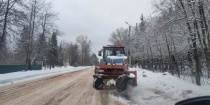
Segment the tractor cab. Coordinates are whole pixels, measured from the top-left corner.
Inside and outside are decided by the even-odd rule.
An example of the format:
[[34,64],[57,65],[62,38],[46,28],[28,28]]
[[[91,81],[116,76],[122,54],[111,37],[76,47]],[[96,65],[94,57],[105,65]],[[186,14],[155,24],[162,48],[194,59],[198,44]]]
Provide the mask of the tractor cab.
[[123,65],[127,59],[127,56],[124,55],[126,55],[125,52],[125,48],[123,46],[119,45],[107,45],[106,47],[105,45],[101,51],[99,51],[99,56],[103,55],[101,56],[103,57],[101,62],[105,62],[107,65],[114,64]]

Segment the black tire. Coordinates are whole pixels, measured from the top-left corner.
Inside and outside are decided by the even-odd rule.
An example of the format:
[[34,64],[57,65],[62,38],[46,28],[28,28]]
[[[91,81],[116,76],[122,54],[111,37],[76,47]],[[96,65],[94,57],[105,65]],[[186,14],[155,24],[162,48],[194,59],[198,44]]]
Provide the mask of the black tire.
[[96,90],[100,90],[103,89],[103,84],[104,86],[103,79],[104,78],[94,78],[93,85],[93,86]]
[[127,84],[133,86],[135,85],[133,85],[134,83],[134,78],[128,78],[128,80]]
[[118,77],[116,81],[116,86],[119,92],[125,91],[127,86],[128,78],[126,77]]

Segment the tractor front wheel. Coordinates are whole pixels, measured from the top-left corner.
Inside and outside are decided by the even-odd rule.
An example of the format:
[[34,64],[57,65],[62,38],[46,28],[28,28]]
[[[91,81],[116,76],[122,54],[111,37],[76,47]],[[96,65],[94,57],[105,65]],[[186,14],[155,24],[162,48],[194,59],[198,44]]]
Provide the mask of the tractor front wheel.
[[103,84],[104,86],[103,79],[104,78],[101,78],[95,77],[93,82],[93,86],[96,90],[100,90],[103,89]]
[[121,92],[125,90],[126,90],[128,79],[127,77],[118,77],[116,81],[116,86],[119,92]]

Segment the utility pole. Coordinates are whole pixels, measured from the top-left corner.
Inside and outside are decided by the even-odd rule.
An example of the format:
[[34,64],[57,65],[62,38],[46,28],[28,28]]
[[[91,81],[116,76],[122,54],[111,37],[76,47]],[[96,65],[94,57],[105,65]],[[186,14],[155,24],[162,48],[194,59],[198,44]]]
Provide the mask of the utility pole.
[[130,50],[131,46],[130,47],[131,43],[130,45],[131,42],[130,41],[131,37],[130,39],[131,31],[131,26],[127,23],[129,22],[125,22],[129,27],[128,40],[128,48],[129,46],[128,51],[129,61],[129,65],[131,68],[131,48]]

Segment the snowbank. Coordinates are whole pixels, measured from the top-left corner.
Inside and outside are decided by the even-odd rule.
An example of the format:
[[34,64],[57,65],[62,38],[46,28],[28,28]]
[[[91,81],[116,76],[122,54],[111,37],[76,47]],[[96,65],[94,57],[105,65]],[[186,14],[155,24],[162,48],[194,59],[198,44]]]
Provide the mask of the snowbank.
[[174,105],[175,103],[184,99],[200,96],[210,95],[210,90],[209,92],[210,86],[198,86],[189,82],[183,80],[177,77],[173,76],[166,72],[167,73],[156,73],[146,70],[142,69],[138,69],[137,71],[138,79],[138,86],[130,89],[128,89],[127,94],[128,94],[130,99],[133,102],[130,104],[147,105]]
[[23,71],[15,72],[4,74],[0,74],[0,86],[13,83],[15,82],[26,81],[24,80],[29,80],[33,79],[47,76],[61,73],[70,72],[71,72],[84,69],[86,68],[90,68],[88,67],[76,67],[68,66],[66,67],[56,67],[52,69],[41,70],[37,70]]

